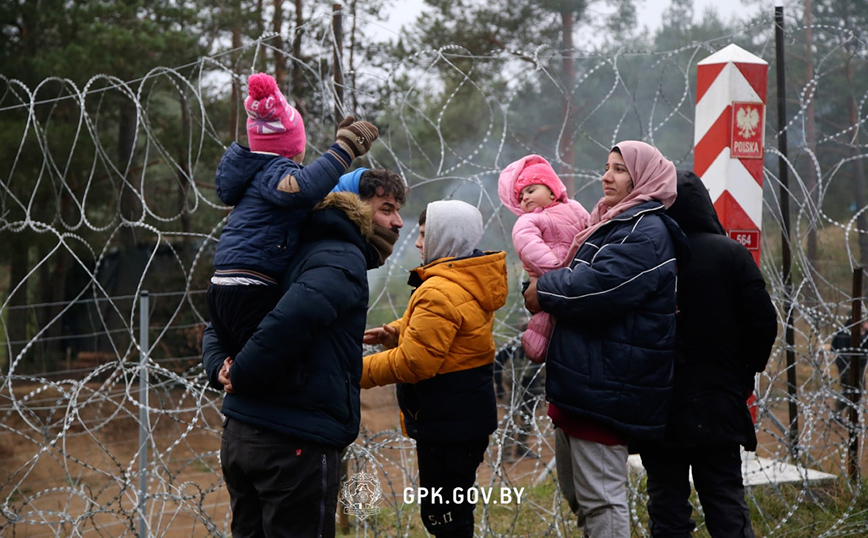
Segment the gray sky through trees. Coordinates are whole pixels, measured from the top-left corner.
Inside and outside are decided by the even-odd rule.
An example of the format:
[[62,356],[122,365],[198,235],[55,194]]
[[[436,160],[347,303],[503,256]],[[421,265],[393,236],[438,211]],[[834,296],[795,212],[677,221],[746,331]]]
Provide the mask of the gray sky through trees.
[[[699,20],[708,7],[715,7],[722,20],[727,21],[735,17],[743,19],[754,14],[756,6],[747,7],[742,5],[740,0],[725,2],[719,2],[719,0],[694,0],[694,14],[695,20]],[[425,6],[423,0],[400,0],[389,11],[389,28],[397,31],[403,25],[410,25]],[[663,13],[670,6],[670,0],[635,0],[639,11],[637,18],[640,24],[649,26],[649,30],[655,30],[660,24]],[[602,9],[601,7],[592,5],[590,9]],[[773,11],[773,6],[769,5],[768,9]]]

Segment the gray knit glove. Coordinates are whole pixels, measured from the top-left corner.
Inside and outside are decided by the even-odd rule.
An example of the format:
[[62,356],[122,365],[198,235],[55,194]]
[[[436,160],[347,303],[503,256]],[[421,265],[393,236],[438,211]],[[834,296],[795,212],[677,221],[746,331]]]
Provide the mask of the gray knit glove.
[[336,136],[336,142],[353,158],[360,157],[368,152],[372,143],[378,138],[378,131],[377,127],[366,121],[356,121],[354,116],[348,116],[340,123]]

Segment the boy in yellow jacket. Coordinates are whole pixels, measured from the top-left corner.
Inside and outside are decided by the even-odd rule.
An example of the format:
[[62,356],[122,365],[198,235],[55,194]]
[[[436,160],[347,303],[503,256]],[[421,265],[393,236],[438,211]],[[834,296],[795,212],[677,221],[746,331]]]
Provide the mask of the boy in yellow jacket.
[[464,492],[474,484],[478,465],[482,462],[490,434],[496,429],[497,418],[493,379],[495,348],[492,332],[495,311],[505,304],[508,289],[505,252],[482,252],[476,248],[483,235],[482,216],[474,206],[458,200],[431,202],[419,217],[420,233],[416,243],[424,264],[411,272],[409,283],[415,288],[403,317],[387,326],[366,330],[364,343],[384,345],[387,350],[363,358],[362,388],[396,384],[406,434],[416,440],[420,487],[442,489],[442,499],[425,497],[421,501],[422,520],[429,532],[439,537],[473,537],[473,503],[455,503],[454,491]]

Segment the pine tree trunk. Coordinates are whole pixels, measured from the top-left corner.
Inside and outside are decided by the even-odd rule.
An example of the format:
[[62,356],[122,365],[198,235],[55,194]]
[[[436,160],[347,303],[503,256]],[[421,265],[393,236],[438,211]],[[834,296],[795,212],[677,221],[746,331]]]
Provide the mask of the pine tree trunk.
[[[123,219],[134,222],[139,220],[143,208],[139,196],[138,190],[139,186],[131,165],[134,149],[137,124],[136,119],[137,110],[133,103],[125,99],[120,106],[121,111],[119,116],[118,131],[118,169],[126,175],[121,185],[121,189],[119,213]],[[119,235],[122,245],[126,248],[134,248],[136,244],[136,235],[134,227],[124,226]]]
[[[28,304],[28,281],[12,295],[8,298],[7,321],[7,340],[8,344],[6,348],[8,352],[7,362],[3,369],[8,374],[9,368],[24,347],[25,343],[29,338],[27,329],[29,317],[28,309],[20,308]],[[29,247],[26,233],[15,233],[8,236],[4,248],[8,248],[10,263],[9,292],[11,293],[27,276],[30,270],[29,259]]]
[[[816,88],[813,82],[814,78],[813,54],[811,0],[806,0],[805,8],[806,72],[806,78],[812,89],[812,94],[806,108],[806,144],[808,149],[813,155],[816,151],[816,137],[814,104],[816,97]],[[807,190],[811,206],[817,207],[818,181],[812,158],[808,163],[806,174]],[[807,246],[807,254],[809,263],[815,268],[818,258],[817,231],[816,224],[811,224],[808,229]],[[810,214],[816,214],[812,210]]]
[[[562,110],[564,118],[564,131],[560,139],[559,148],[559,157],[566,164],[559,167],[561,173],[571,172],[574,161],[574,149],[571,131],[572,123],[572,93],[574,77],[573,42],[573,12],[561,12],[564,49],[562,63]],[[569,199],[575,196],[575,188],[574,181],[563,178]]]
[[[231,94],[231,102],[229,128],[229,132],[231,140],[237,140],[239,133],[239,108],[242,102],[241,91],[241,84],[239,80],[233,76]],[[233,67],[237,65],[237,61],[242,42],[242,36],[239,24],[240,17],[235,17],[236,22],[232,28],[232,48],[234,52]],[[240,16],[241,10],[240,0],[236,0],[233,6],[234,12]]]
[[[865,177],[863,160],[858,158],[859,152],[858,139],[854,139],[858,136],[858,130],[851,145],[854,161],[853,189],[854,199],[857,208],[863,208],[865,205],[865,197],[864,193]],[[868,267],[868,223],[864,212],[859,212],[857,217],[858,239],[861,267]],[[851,125],[857,125],[859,121],[857,103],[854,95],[851,93],[848,100],[849,106],[849,112]],[[847,70],[848,74],[848,81],[852,81],[852,64],[848,62]],[[849,87],[853,88],[852,83]]]
[[285,91],[286,75],[286,57],[284,53],[284,42],[282,33],[283,27],[283,0],[273,0],[273,4],[274,12],[272,28],[277,35],[275,46],[279,49],[274,51],[274,61],[275,65],[274,72],[274,77],[280,90]]

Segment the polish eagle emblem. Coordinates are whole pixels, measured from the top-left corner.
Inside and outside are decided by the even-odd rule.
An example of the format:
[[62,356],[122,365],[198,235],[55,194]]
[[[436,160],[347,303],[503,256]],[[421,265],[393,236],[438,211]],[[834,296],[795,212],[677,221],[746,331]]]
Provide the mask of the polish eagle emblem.
[[736,120],[737,127],[742,138],[751,138],[755,133],[760,121],[759,113],[757,109],[752,107],[746,107],[738,110]]

